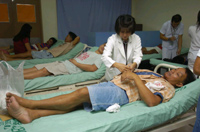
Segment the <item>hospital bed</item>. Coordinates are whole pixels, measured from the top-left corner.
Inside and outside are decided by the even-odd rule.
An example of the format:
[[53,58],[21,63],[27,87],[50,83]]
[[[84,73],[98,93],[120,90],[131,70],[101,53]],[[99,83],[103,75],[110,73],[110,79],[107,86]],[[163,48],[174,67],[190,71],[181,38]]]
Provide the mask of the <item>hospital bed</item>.
[[[86,45],[80,42],[74,47],[74,48],[64,55],[53,58],[45,59],[34,59],[26,60],[25,61],[24,68],[28,68],[32,67],[37,64],[48,63],[56,61],[61,61],[73,58],[79,53],[83,50]],[[16,61],[8,61],[8,62],[11,66],[15,67],[19,66],[19,64],[23,61],[25,60],[15,60]],[[50,48],[53,48],[57,46],[59,46],[59,45],[64,43],[64,41],[60,40],[59,40]]]
[[[173,63],[169,63],[166,61],[161,60],[162,58],[162,53],[157,53],[159,54],[153,53],[155,54],[143,54],[142,60],[139,66],[140,69],[148,69],[153,70],[155,67],[156,66],[161,63],[165,63],[173,65],[182,67],[186,67],[186,65],[184,65]],[[189,49],[190,48],[182,48],[180,56],[181,55],[186,55],[188,53]]]
[[[103,62],[101,66],[98,70],[97,70],[94,72],[85,72],[73,74],[61,75],[55,76],[51,76],[41,77],[29,80],[25,80],[24,82],[25,90],[25,94],[27,95],[38,94],[42,92],[48,93],[52,92],[56,92],[66,90],[71,90],[77,88],[83,87],[88,85],[95,84],[101,82],[104,78],[106,68]],[[95,51],[99,48],[97,47],[91,47],[87,46],[80,54],[87,51],[87,50],[94,51]]]
[[[142,61],[147,60],[154,58],[162,58],[162,53],[156,53],[152,54],[143,54],[143,56]],[[181,53],[181,55],[187,54],[189,50],[189,48],[182,48]]]
[[[84,131],[91,132],[132,132],[145,131],[160,132],[169,131],[190,123],[195,121],[195,114],[183,119],[177,117],[185,113],[197,104],[198,99],[200,92],[200,81],[199,79],[195,81],[180,88],[176,89],[176,94],[169,102],[163,103],[153,107],[149,107],[142,101],[136,101],[125,105],[121,107],[119,112],[115,113],[110,113],[103,111],[91,113],[84,110],[78,110],[66,114],[56,115],[45,117],[40,118],[35,120],[29,124],[22,124],[14,119],[8,120],[4,122],[0,120],[0,132],[9,131],[37,132],[42,132],[46,131],[51,132],[59,131],[80,132]],[[39,100],[59,95],[64,94],[70,93],[72,91],[63,91],[63,92],[40,95],[25,97],[26,98],[35,100]],[[175,121],[181,121],[173,125],[172,120],[176,117]],[[163,128],[158,128],[156,127],[161,125],[165,124]],[[174,66],[169,66],[172,68],[177,68]],[[168,127],[168,125],[172,125],[173,126]],[[156,68],[158,69],[160,65]]]

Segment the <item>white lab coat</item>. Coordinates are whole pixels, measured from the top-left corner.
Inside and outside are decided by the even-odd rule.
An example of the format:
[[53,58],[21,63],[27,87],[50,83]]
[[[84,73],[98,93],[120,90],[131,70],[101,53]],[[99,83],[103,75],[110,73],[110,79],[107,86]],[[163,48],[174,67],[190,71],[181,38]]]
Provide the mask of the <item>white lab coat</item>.
[[[105,76],[108,81],[110,80],[116,75],[120,74],[120,71],[116,68],[111,67],[115,62],[122,63],[122,64],[126,64],[126,58],[124,49],[123,42],[120,36],[116,34],[115,34],[110,37],[109,37],[102,56],[102,60],[106,66],[106,72]],[[139,36],[135,34],[132,34],[129,38],[127,50],[127,64],[135,62],[137,63],[137,65],[138,67],[142,59],[143,53],[142,55],[141,46],[141,40]]]

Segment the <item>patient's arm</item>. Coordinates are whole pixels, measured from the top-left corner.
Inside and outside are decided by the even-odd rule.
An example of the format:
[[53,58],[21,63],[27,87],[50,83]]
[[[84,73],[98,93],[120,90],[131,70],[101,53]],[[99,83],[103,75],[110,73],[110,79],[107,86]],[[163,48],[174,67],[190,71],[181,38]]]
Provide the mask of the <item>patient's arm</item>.
[[75,45],[80,42],[80,37],[78,36],[72,41],[73,45]]
[[194,64],[193,70],[196,75],[200,75],[200,57],[197,56],[197,57]]
[[159,96],[155,95],[147,88],[143,82],[139,77],[139,76],[132,72],[128,71],[125,72],[124,71],[121,77],[122,80],[128,79],[130,80],[134,80],[135,83],[138,89],[139,93],[139,94],[141,98],[149,107],[158,105],[160,103],[161,99]]
[[42,48],[40,44],[41,43],[38,43],[36,44],[40,52],[40,50],[48,50],[48,47],[47,47]]
[[152,49],[148,51],[147,50],[144,46],[142,49],[142,53],[144,54],[148,54],[159,53],[154,49]]
[[95,64],[91,65],[87,64],[83,64],[79,63],[74,59],[72,59],[68,60],[79,68],[85,71],[92,72],[96,71],[98,69]]

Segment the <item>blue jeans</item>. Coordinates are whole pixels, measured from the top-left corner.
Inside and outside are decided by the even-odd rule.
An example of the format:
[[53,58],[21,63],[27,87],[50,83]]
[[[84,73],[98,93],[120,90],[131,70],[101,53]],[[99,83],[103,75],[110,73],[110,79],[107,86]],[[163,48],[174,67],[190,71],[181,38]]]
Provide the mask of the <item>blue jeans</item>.
[[38,59],[49,58],[53,58],[53,55],[49,52],[45,51],[47,50],[44,50],[40,51],[33,51],[31,52],[33,60],[34,59]]
[[199,96],[197,107],[196,118],[195,125],[193,129],[193,132],[200,132],[200,98]]

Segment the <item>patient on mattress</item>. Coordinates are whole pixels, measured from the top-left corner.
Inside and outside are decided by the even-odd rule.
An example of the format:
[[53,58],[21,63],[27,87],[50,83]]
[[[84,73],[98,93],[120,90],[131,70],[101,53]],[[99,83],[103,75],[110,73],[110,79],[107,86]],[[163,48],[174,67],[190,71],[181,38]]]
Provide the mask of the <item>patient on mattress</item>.
[[159,46],[151,47],[142,47],[142,53],[144,54],[148,54],[161,53],[162,49],[162,44],[157,45]]
[[22,123],[29,123],[38,118],[46,116],[60,114],[64,114],[75,110],[80,108],[80,106],[83,106],[85,110],[95,111],[106,110],[110,106],[116,103],[120,105],[124,105],[132,102],[138,100],[142,100],[150,107],[155,106],[163,102],[167,102],[174,96],[175,92],[175,87],[180,87],[195,80],[193,73],[187,68],[178,68],[165,73],[163,77],[160,75],[149,70],[137,70],[134,72],[129,71],[131,70],[124,71],[121,75],[115,76],[113,80],[108,82],[97,84],[79,89],[71,93],[67,94],[60,95],[52,98],[41,100],[30,100],[19,97],[11,93],[6,93],[6,100],[8,113]]
[[69,32],[65,39],[65,43],[62,44],[57,47],[51,49],[38,51],[33,51],[33,50],[29,52],[22,53],[13,55],[4,54],[3,52],[0,52],[0,58],[7,61],[17,60],[28,59],[35,59],[52,58],[57,57],[63,55],[67,53],[79,43],[80,39],[80,37],[79,37],[75,34],[73,32]]
[[36,65],[32,68],[26,69],[24,69],[24,79],[33,79],[38,77],[42,77],[50,75],[54,75],[69,74],[79,73],[84,71],[93,72],[97,70],[97,69],[101,67],[102,62],[101,57],[102,52],[103,54],[104,47],[106,44],[107,43],[103,43],[95,52],[89,51],[83,53],[79,56],[74,59],[67,60],[63,61],[58,61],[50,63],[40,64]]

